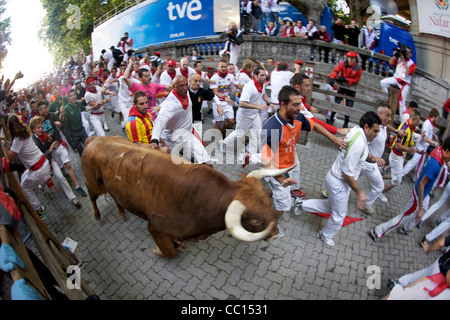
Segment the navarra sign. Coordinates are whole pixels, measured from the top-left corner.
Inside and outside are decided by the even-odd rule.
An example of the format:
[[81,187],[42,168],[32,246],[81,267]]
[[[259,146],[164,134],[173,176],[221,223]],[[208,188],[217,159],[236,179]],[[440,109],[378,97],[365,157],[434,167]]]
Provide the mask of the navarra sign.
[[419,24],[419,33],[425,33],[432,34],[445,37],[450,39],[450,0],[421,0],[417,1]]

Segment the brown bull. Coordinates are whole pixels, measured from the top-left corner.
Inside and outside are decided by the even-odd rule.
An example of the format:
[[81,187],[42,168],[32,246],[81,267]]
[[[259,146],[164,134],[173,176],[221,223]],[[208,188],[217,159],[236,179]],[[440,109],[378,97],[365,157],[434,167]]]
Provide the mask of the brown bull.
[[148,229],[158,248],[155,253],[172,259],[176,254],[176,248],[185,241],[203,240],[214,233],[226,229],[236,238],[245,241],[254,241],[273,238],[278,235],[277,218],[272,211],[272,201],[259,180],[262,176],[278,175],[287,171],[273,170],[255,171],[238,181],[233,181],[208,166],[188,163],[175,164],[171,155],[134,144],[122,137],[91,137],[87,139],[81,161],[83,175],[94,210],[95,219],[100,220],[100,214],[95,200],[101,195],[108,194],[114,199],[123,220],[126,210],[148,221]]

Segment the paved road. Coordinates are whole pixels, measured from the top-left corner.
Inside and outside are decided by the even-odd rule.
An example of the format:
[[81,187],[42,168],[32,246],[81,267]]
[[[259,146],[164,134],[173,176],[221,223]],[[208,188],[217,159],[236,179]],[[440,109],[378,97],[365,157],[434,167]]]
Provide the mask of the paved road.
[[[187,244],[187,250],[171,260],[155,256],[150,250],[154,245],[143,220],[128,213],[125,221],[120,220],[117,209],[112,199],[101,197],[98,201],[102,217],[101,221],[94,220],[92,206],[88,198],[81,198],[82,208],[78,210],[66,199],[62,191],[54,194],[38,194],[47,208],[47,217],[45,223],[61,242],[68,236],[79,243],[75,253],[82,261],[81,274],[93,291],[103,300],[232,300],[240,299],[259,300],[290,300],[294,299],[311,300],[325,299],[378,300],[388,293],[387,280],[418,270],[430,264],[438,257],[440,253],[425,255],[418,245],[420,238],[435,226],[434,219],[447,208],[443,208],[424,224],[421,230],[415,229],[411,235],[405,236],[392,231],[381,244],[376,244],[369,238],[368,231],[377,224],[385,221],[398,214],[407,199],[412,182],[409,175],[402,185],[388,193],[389,202],[385,204],[378,200],[375,204],[376,214],[370,217],[355,209],[355,194],[351,193],[348,216],[364,219],[343,228],[335,238],[336,245],[330,248],[317,239],[316,234],[326,224],[326,219],[306,212],[299,216],[285,213],[279,223],[287,236],[270,242],[244,243],[233,238],[226,231],[220,232],[201,242]],[[301,164],[301,182],[307,193],[307,198],[321,197],[324,178],[338,152],[327,139],[315,133],[310,133],[307,145],[296,145]],[[238,173],[247,173],[257,168],[254,164],[244,169],[238,164],[225,164],[214,167],[231,179],[238,180]],[[380,289],[368,286],[368,278],[374,274],[366,272],[371,265],[379,267]],[[111,129],[106,135],[125,135],[119,125],[117,117],[112,119],[108,112],[107,121]],[[82,180],[79,155],[71,152],[72,162],[78,178]],[[206,115],[205,128],[211,128],[211,115]],[[369,187],[365,180],[360,180],[366,191]],[[439,200],[440,191],[431,202]],[[343,125],[338,119],[337,125]]]

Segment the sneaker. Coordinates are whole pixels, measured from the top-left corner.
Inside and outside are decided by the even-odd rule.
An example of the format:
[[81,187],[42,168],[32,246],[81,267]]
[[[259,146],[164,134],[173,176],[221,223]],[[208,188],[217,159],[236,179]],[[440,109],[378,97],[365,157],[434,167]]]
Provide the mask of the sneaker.
[[442,222],[440,218],[439,218],[435,220],[436,225],[439,226],[441,223]]
[[379,198],[382,202],[387,203],[388,201],[387,197],[382,193],[379,195]]
[[251,156],[249,152],[247,152],[245,156],[244,163],[243,161],[242,167],[245,168],[250,162],[250,158]]
[[409,231],[407,230],[403,227],[401,227],[398,232],[401,234],[407,235],[411,233],[413,231]]
[[375,232],[375,228],[372,228],[369,233],[370,237],[372,238],[374,242],[379,243],[381,242],[381,238],[377,236]]
[[79,192],[81,196],[86,197],[87,197],[87,195],[85,191],[80,187],[82,186],[79,186],[74,188]]
[[396,279],[389,279],[388,282],[387,286],[389,290],[393,290],[391,289],[396,285],[401,283]]
[[327,245],[330,246],[334,246],[335,244],[335,243],[332,239],[328,238],[325,236],[323,234],[320,230],[318,233],[318,238],[322,241]]
[[365,208],[360,211],[362,211],[367,214],[370,215],[376,214],[375,213],[375,209],[374,211],[373,207],[369,208]]
[[72,199],[71,201],[76,207],[76,208],[80,209],[81,208],[81,204],[77,198]]
[[301,189],[293,190],[291,190],[291,196],[297,198],[302,198],[306,196],[306,193],[302,192],[302,187]]
[[44,210],[41,208],[37,211],[38,216],[42,219],[40,220],[44,220],[46,218],[46,214]]
[[299,198],[298,197],[295,201],[295,203],[296,207],[294,212],[297,216],[301,214],[303,209],[302,210],[303,200]]
[[322,195],[327,198],[328,198],[328,194],[326,189],[323,189],[322,191]]
[[285,237],[285,234],[282,230],[278,224],[279,235],[278,233],[278,238],[282,238]]

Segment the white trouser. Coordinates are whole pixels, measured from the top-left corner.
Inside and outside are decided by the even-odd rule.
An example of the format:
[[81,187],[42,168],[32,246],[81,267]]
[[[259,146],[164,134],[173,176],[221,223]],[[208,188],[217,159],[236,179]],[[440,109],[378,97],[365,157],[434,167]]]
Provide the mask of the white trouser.
[[21,177],[21,186],[23,190],[24,194],[25,194],[34,210],[40,210],[40,202],[33,189],[37,188],[41,184],[45,183],[51,178],[50,171],[50,165],[47,159],[40,169],[36,171],[32,171],[28,169],[25,171]]
[[325,181],[325,186],[328,193],[328,199],[310,199],[303,202],[302,208],[304,211],[320,213],[331,213],[327,223],[322,230],[323,235],[328,238],[333,238],[340,230],[347,214],[348,204],[351,188],[346,182],[335,177],[328,171]]
[[264,125],[268,118],[268,111],[260,110],[259,111],[259,115],[261,122],[262,126]]
[[367,195],[366,208],[369,209],[382,192],[384,188],[384,182],[381,174],[378,168],[377,163],[366,163],[361,171],[360,177],[366,177],[371,187],[370,191]]
[[105,122],[105,118],[104,113],[102,114],[92,114],[91,112],[90,117],[90,121],[94,129],[94,134],[97,136],[105,136],[104,126]]
[[209,156],[201,141],[191,133],[184,135],[175,141],[169,140],[164,139],[174,155],[178,156],[183,149],[183,155],[189,162],[193,156],[196,163],[207,163],[211,161]]
[[421,220],[421,221],[425,221],[427,219],[444,205],[450,197],[450,183],[447,183],[447,185],[442,194],[439,200],[430,207],[424,214]]
[[402,90],[400,85],[395,77],[390,77],[382,80],[380,82],[381,89],[386,93],[388,93],[388,87],[393,86],[398,88],[402,91],[400,93],[402,98],[399,102],[399,113],[400,117],[406,110],[406,100],[409,90],[409,85],[405,85]]
[[52,160],[56,161],[58,165],[60,168],[64,166],[65,163],[70,162],[69,152],[67,148],[61,144],[59,144],[58,147],[53,150],[51,154],[52,154]]
[[402,176],[404,159],[403,156],[399,156],[397,155],[392,151],[391,150],[389,157],[389,162],[391,166],[391,181],[392,185],[400,185],[402,181]]
[[132,102],[128,103],[121,101],[118,102],[119,109],[122,114],[124,121],[126,122],[129,116],[129,112],[131,108],[132,104]]
[[291,211],[292,201],[290,193],[290,187],[283,187],[281,183],[273,177],[268,177],[264,179],[268,184],[272,192],[272,196],[275,209],[279,211],[286,212]]
[[90,112],[86,111],[82,111],[84,112],[81,112],[81,117],[84,129],[85,129],[87,136],[91,135],[90,134]]
[[442,222],[436,227],[426,235],[426,240],[430,242],[432,242],[433,241],[443,233],[449,229],[450,229],[450,210],[449,210],[444,213],[444,214],[440,219]]
[[411,159],[405,164],[403,168],[402,175],[403,177],[409,173],[415,166],[416,170],[415,175],[415,180],[417,180],[418,179],[423,168],[427,158],[427,154],[426,153],[422,154],[418,153],[415,153]]
[[239,108],[236,115],[236,129],[229,135],[224,140],[224,145],[234,141],[235,137],[238,141],[238,147],[237,152],[238,154],[242,151],[243,143],[239,143],[244,141],[244,136],[248,135],[249,139],[249,150],[250,154],[256,154],[258,151],[260,132],[262,127],[260,119],[257,113],[256,116],[250,116],[242,113],[242,110]]
[[439,265],[439,259],[437,259],[434,263],[427,267],[418,271],[408,274],[407,274],[403,276],[398,279],[399,282],[402,287],[405,287],[419,280],[420,278],[430,276],[436,274],[440,272]]
[[54,175],[59,182],[65,194],[69,200],[76,198],[68,182],[64,176],[60,168],[55,160],[52,160],[51,163],[52,170]]
[[227,103],[223,101],[221,101],[221,105],[223,110],[223,116],[220,116],[217,109],[218,109],[218,105],[214,102],[213,103],[213,115],[214,123],[218,122],[222,122],[226,120],[227,119],[235,119],[233,106],[232,106]]
[[[414,185],[412,187],[412,194],[401,214],[398,215],[386,222],[379,225],[375,227],[375,235],[380,238],[395,229],[399,227],[403,224],[403,228],[408,231],[412,231],[413,228],[416,224],[416,217],[419,203],[418,202],[418,197],[415,190]],[[423,211],[426,212],[429,202],[429,195],[423,201]]]

